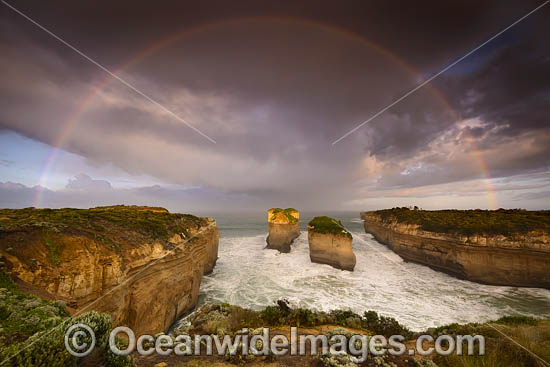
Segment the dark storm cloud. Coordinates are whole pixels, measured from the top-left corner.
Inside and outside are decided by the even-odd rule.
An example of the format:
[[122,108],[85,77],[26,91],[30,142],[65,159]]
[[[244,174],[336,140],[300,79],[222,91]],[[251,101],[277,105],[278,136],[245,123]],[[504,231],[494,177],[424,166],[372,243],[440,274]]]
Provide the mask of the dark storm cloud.
[[[132,174],[147,174],[175,184],[201,186],[238,195],[251,195],[276,201],[285,198],[311,203],[331,197],[352,198],[363,184],[375,190],[386,187],[410,187],[474,179],[486,174],[495,177],[548,169],[550,131],[547,108],[550,96],[549,46],[545,35],[550,33],[548,6],[455,70],[416,93],[332,148],[330,143],[410,89],[538,5],[539,1],[511,2],[372,2],[357,1],[331,2],[163,2],[155,5],[132,2],[60,2],[56,5],[14,0],[14,5],[98,61],[114,70],[155,40],[210,23],[223,22],[190,34],[119,72],[128,81],[218,141],[215,146],[116,81],[103,86],[106,74],[4,6],[0,19],[2,82],[0,89],[0,126],[52,145],[76,117],[78,122],[64,140],[64,148],[99,164],[111,163]],[[401,58],[399,62],[345,32],[372,40]],[[490,173],[480,171],[477,155],[481,153]],[[301,19],[337,28],[339,32],[305,22]],[[82,110],[82,103],[95,89],[96,93]]]
[[497,50],[496,55],[468,75],[455,79],[448,80],[450,87],[449,94],[456,99],[455,103],[460,105],[465,118],[472,117],[480,117],[485,121],[505,127],[499,133],[510,136],[534,129],[548,128],[550,124],[548,110],[548,103],[550,99],[550,45],[544,35],[550,33],[550,25],[546,22],[540,22],[537,27],[533,27],[533,33],[525,34],[523,39],[512,40],[511,44],[501,47]]

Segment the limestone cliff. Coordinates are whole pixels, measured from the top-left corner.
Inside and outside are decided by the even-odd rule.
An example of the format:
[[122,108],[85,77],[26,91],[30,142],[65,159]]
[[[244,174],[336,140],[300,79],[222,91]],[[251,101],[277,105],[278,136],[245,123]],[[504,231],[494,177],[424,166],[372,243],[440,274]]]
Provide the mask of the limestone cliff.
[[391,218],[383,218],[375,212],[362,212],[361,216],[364,221],[365,231],[372,234],[378,241],[388,246],[405,260],[422,264],[457,277],[481,283],[495,285],[550,288],[550,235],[544,231],[533,231],[523,234],[519,233],[504,235],[459,234],[441,233],[423,230],[418,224],[403,223]]
[[312,262],[327,264],[339,269],[353,271],[356,264],[356,257],[352,249],[352,235],[342,226],[341,222],[329,217],[321,216],[323,217],[316,217],[308,223],[308,238],[310,253],[310,258]]
[[291,249],[291,245],[296,238],[300,235],[299,218],[299,212],[292,208],[283,209],[277,208],[268,209],[268,216],[269,234],[267,238],[267,244],[266,248],[279,250],[281,252],[288,253]]
[[4,269],[18,279],[27,290],[54,298],[65,300],[75,311],[88,311],[93,310],[109,313],[113,318],[113,324],[130,326],[137,333],[154,333],[166,330],[177,316],[193,308],[197,300],[202,275],[211,272],[216,262],[219,236],[215,221],[210,218],[199,218],[191,215],[173,214],[161,208],[133,207],[118,206],[94,208],[89,210],[67,209],[40,209],[0,210],[0,252],[3,257]]

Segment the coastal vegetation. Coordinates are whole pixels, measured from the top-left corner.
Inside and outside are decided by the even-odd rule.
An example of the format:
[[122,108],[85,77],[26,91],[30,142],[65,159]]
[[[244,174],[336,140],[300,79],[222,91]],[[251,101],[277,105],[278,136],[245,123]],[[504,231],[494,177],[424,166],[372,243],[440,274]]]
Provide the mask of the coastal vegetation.
[[[190,215],[169,213],[166,209],[151,207],[125,206],[112,206],[87,209],[38,209],[30,208],[15,210],[6,209],[0,210],[0,270],[10,274],[24,290],[36,295],[50,299],[63,299],[73,310],[80,310],[92,301],[102,299],[93,305],[95,311],[108,313],[114,324],[124,324],[138,331],[147,330],[153,333],[166,330],[180,313],[188,312],[196,306],[200,283],[204,274],[212,272],[218,256],[218,232],[215,222],[210,218],[200,218]],[[149,312],[150,307],[164,312]],[[170,315],[166,317],[165,310],[171,310]],[[147,269],[150,273],[144,274],[143,269]],[[100,297],[108,293],[110,297]],[[158,261],[165,258],[170,261]]]
[[550,247],[548,241],[550,234],[550,211],[500,210],[493,211],[483,210],[448,210],[428,211],[415,208],[395,208],[361,213],[364,224],[365,231],[372,234],[376,240],[387,246],[406,261],[415,262],[463,279],[486,284],[522,287],[534,287],[550,289],[550,274],[547,269],[550,258]]
[[435,356],[433,360],[439,367],[454,367],[458,366],[471,367],[530,366],[546,366],[540,360],[550,361],[550,320],[543,320],[522,316],[505,316],[493,322],[463,324],[453,324],[439,327],[432,332],[435,336],[444,334],[455,335],[484,335],[486,344],[485,349],[486,354],[482,356],[477,353],[468,357],[466,347],[463,351],[463,355],[459,356],[454,353],[448,356]]
[[[257,366],[267,363],[271,365],[300,366],[322,366],[341,367],[345,366],[418,367],[474,367],[543,366],[538,358],[521,347],[507,337],[507,335],[543,359],[550,359],[550,320],[545,320],[522,316],[506,316],[495,321],[483,323],[451,324],[416,332],[412,332],[393,318],[381,315],[374,311],[367,311],[360,315],[349,310],[335,310],[327,312],[298,307],[291,307],[286,300],[279,300],[274,305],[256,311],[225,303],[204,305],[191,314],[185,326],[172,330],[175,335],[184,334],[195,335],[209,334],[221,336],[241,334],[243,328],[248,328],[250,336],[259,333],[260,327],[269,327],[274,333],[288,335],[291,326],[297,326],[301,332],[317,335],[324,334],[329,336],[337,333],[347,335],[356,334],[389,336],[398,334],[405,337],[404,343],[409,347],[414,346],[419,335],[430,334],[434,339],[441,335],[481,335],[485,337],[486,344],[484,356],[477,355],[467,356],[467,346],[463,345],[463,355],[439,356],[435,353],[427,357],[395,356],[387,355],[380,357],[370,355],[365,363],[356,364],[345,358],[338,360],[335,355],[324,356],[295,356],[279,361],[282,357],[269,356],[264,359],[260,357],[238,355],[225,357],[225,361],[234,364]],[[216,356],[209,359],[197,359],[188,365],[204,366],[212,365]],[[474,344],[475,353],[479,354],[479,344]]]
[[327,216],[319,216],[313,218],[308,224],[308,229],[313,232],[326,234],[330,234],[348,237],[348,238],[352,238],[351,234],[347,230],[343,225],[340,220],[333,219]]
[[297,209],[292,208],[288,208],[284,209],[280,208],[273,208],[268,211],[272,214],[270,220],[272,221],[276,220],[278,214],[281,213],[288,219],[289,223],[294,223],[298,221],[298,220],[294,215],[293,217],[293,213],[298,213]]
[[59,256],[62,244],[58,238],[59,233],[83,235],[89,237],[114,249],[119,249],[122,242],[130,242],[137,243],[167,240],[174,233],[181,233],[187,238],[189,228],[199,228],[206,224],[205,219],[188,214],[170,213],[165,208],[117,205],[87,209],[64,208],[60,209],[38,209],[34,208],[16,209],[0,209],[0,236],[7,234],[21,233],[33,230],[42,231],[43,241],[48,249],[50,259],[53,264],[58,264],[61,260]]
[[49,366],[65,366],[74,364],[77,359],[68,353],[64,345],[64,335],[67,328],[78,323],[85,323],[94,330],[97,340],[96,352],[90,357],[104,365],[111,367],[122,367],[131,366],[131,358],[113,355],[107,348],[107,339],[112,326],[110,315],[93,312],[89,312],[73,318],[70,317],[63,302],[43,299],[26,293],[20,290],[7,273],[0,271],[0,363],[6,366],[21,366],[28,367],[40,365]]
[[295,239],[300,235],[299,218],[299,213],[296,209],[292,208],[283,209],[279,208],[273,208],[268,210],[268,220],[269,234],[266,240],[267,244],[266,249],[275,249],[286,254],[291,251],[291,246]]
[[516,233],[524,234],[533,231],[539,231],[550,232],[550,210],[530,211],[521,209],[475,210],[436,210],[432,211],[413,208],[402,207],[368,212],[366,214],[376,214],[384,221],[395,221],[408,224],[419,225],[421,230],[443,233],[466,235],[510,235]]
[[[260,334],[263,327],[268,327],[272,336],[276,334],[289,336],[290,328],[297,327],[299,334],[304,333],[316,335],[324,334],[328,337],[335,335],[345,335],[349,338],[353,334],[372,335],[376,334],[390,336],[394,334],[401,334],[410,339],[414,334],[391,317],[380,316],[374,311],[367,312],[362,316],[349,310],[334,310],[326,312],[299,307],[295,308],[290,306],[287,300],[281,299],[274,305],[258,311],[224,303],[220,304],[207,304],[202,306],[191,315],[183,327],[178,327],[173,331],[174,335],[202,335],[206,334],[217,335],[222,338],[226,335],[235,336],[244,332],[248,332],[249,337]],[[221,359],[233,364],[256,366],[262,366],[267,363],[272,366],[315,366],[338,367],[356,367],[359,365],[351,362],[349,354],[331,353],[324,355],[317,354],[301,356],[285,356],[277,357],[270,353],[266,356],[243,355],[238,350],[236,355],[227,354]],[[188,361],[189,365],[206,366],[216,365],[214,356],[208,360],[198,358],[192,361]],[[392,366],[382,363],[387,357],[377,357],[379,367]],[[367,366],[366,362],[360,365]],[[137,365],[140,366],[139,359]]]
[[292,326],[306,328],[327,325],[332,325],[346,327],[351,329],[362,330],[369,334],[376,334],[388,336],[399,334],[409,337],[413,336],[412,332],[392,318],[380,315],[373,311],[367,311],[362,316],[349,310],[334,310],[327,312],[298,307],[294,308],[289,306],[288,301],[283,299],[277,301],[275,305],[267,307],[260,311],[256,311],[225,303],[208,305],[200,309],[193,320],[191,332],[195,334],[203,333],[210,334],[216,334],[220,332],[232,334],[244,328]]

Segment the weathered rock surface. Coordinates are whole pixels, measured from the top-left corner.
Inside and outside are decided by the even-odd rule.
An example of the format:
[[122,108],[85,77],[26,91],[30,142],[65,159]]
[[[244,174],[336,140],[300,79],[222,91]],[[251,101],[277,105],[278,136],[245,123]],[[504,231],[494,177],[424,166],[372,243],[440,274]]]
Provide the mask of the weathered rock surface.
[[475,235],[468,236],[460,235],[452,235],[421,230],[418,225],[408,224],[390,220],[384,220],[374,213],[362,212],[361,216],[364,221],[365,231],[372,234],[378,241],[386,245],[399,255],[405,260],[418,263],[463,279],[486,284],[512,286],[550,288],[550,235],[542,231],[535,231],[525,234],[489,236]]
[[299,213],[297,210],[290,208],[284,209],[276,208],[268,209],[268,216],[269,234],[267,238],[267,244],[266,248],[279,250],[281,252],[288,253],[291,249],[291,245],[296,238],[300,235],[299,218]]
[[131,327],[136,333],[154,333],[165,331],[177,316],[190,310],[196,305],[202,275],[211,272],[216,262],[219,236],[215,221],[210,218],[200,218],[189,215],[177,214],[137,207],[116,207],[110,212],[101,208],[79,211],[75,209],[65,209],[37,214],[38,209],[28,209],[28,218],[21,212],[0,210],[0,251],[6,263],[5,269],[21,280],[28,290],[44,290],[56,298],[65,300],[70,307],[78,311],[97,311],[109,313],[113,319],[113,325],[123,325]]
[[308,225],[308,238],[310,253],[310,258],[312,262],[318,263],[327,264],[339,269],[353,271],[356,264],[356,257],[352,249],[352,235],[342,226],[341,222],[329,217],[315,217]]

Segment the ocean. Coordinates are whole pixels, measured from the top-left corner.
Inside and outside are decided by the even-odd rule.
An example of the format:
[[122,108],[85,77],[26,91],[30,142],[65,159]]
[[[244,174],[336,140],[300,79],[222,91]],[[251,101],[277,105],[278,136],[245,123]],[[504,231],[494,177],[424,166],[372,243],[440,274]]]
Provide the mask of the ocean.
[[[224,302],[254,309],[261,309],[281,298],[287,298],[293,305],[326,311],[333,309],[348,309],[361,314],[367,310],[373,310],[383,315],[393,317],[411,329],[416,331],[451,323],[481,322],[496,319],[505,315],[522,315],[550,318],[550,290],[541,289],[483,285],[455,278],[421,265],[405,262],[401,258],[364,231],[358,212],[318,213],[301,213],[301,235],[295,240],[290,253],[284,254],[277,251],[264,249],[268,229],[266,212],[211,215],[216,219],[220,233],[219,258],[212,274],[203,277],[199,297],[199,305],[206,302]],[[353,272],[339,270],[327,265],[312,263],[309,258],[306,223],[316,215],[328,215],[341,220],[343,224],[353,235],[353,249],[357,258],[357,264]]]

